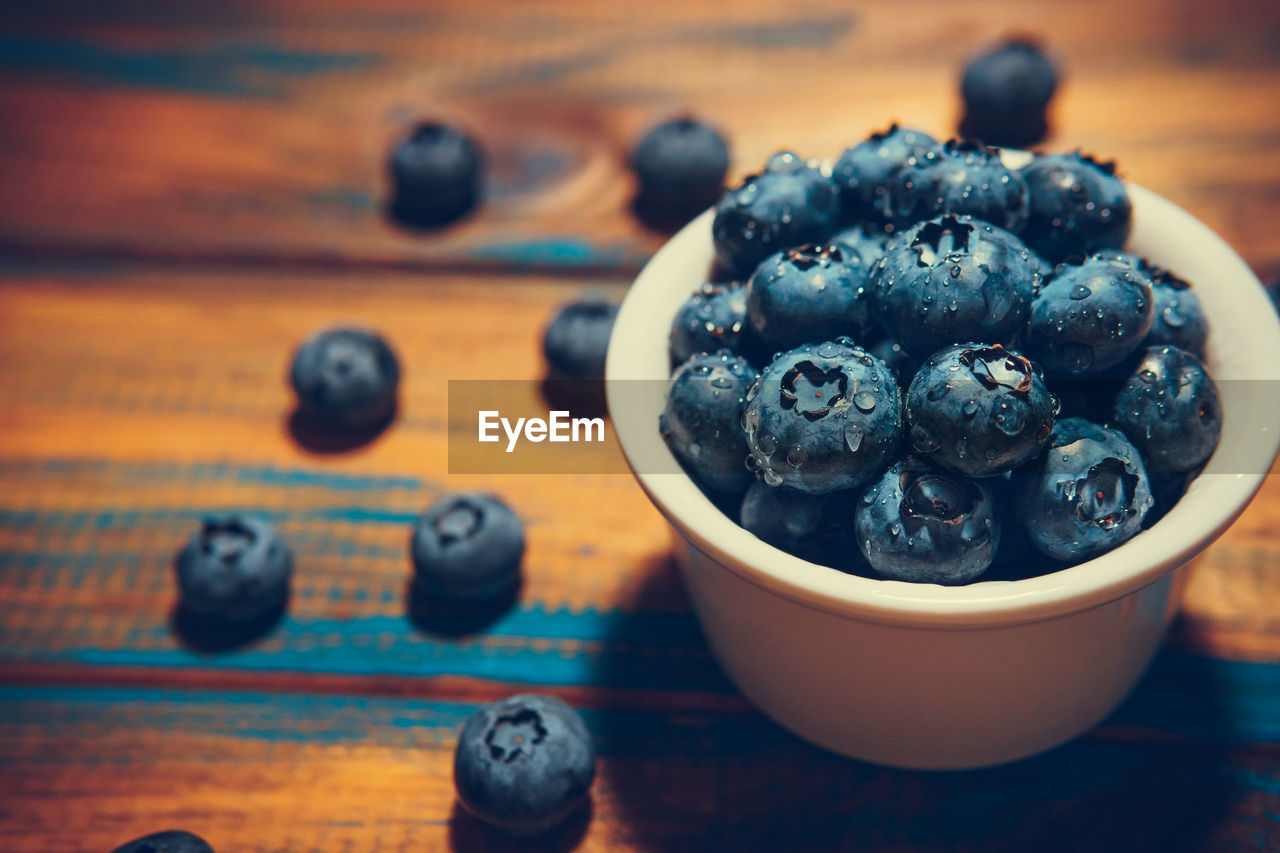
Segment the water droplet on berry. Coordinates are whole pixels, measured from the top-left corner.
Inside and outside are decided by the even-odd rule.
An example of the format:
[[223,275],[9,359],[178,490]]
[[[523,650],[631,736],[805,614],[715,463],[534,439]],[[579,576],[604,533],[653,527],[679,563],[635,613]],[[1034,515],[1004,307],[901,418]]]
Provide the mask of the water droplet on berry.
[[863,431],[855,422],[850,422],[846,424],[843,432],[846,445],[851,452],[855,453],[859,451],[864,435]]
[[869,413],[875,409],[876,405],[875,395],[867,391],[862,391],[855,394],[853,398],[853,402],[855,406],[860,412]]
[[777,447],[776,440],[769,434],[756,435],[756,447],[758,451],[767,457],[773,455],[776,451]]
[[967,400],[962,407],[962,413],[967,417],[973,417],[978,410],[979,406],[976,400]]
[[804,449],[800,447],[794,447],[787,452],[786,459],[787,463],[793,467],[798,468],[803,465],[807,458],[807,455]]
[[1069,298],[1074,301],[1080,301],[1088,298],[1092,295],[1092,291],[1087,286],[1081,285],[1076,285],[1069,293]]

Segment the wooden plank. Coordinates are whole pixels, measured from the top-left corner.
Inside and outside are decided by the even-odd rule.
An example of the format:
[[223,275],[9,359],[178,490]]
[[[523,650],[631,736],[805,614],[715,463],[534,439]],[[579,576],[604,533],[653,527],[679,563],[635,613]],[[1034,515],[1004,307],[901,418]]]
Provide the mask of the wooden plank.
[[[625,151],[645,123],[688,108],[721,121],[735,142],[735,176],[751,170],[782,145],[827,157],[894,117],[946,136],[955,118],[955,71],[966,54],[1004,30],[1042,31],[1063,55],[1070,74],[1058,105],[1054,147],[1082,146],[1120,161],[1127,175],[1182,204],[1219,231],[1265,274],[1280,272],[1280,237],[1268,223],[1280,190],[1280,118],[1268,105],[1279,101],[1280,8],[1263,0],[1236,0],[1211,12],[1173,0],[1127,5],[1081,0],[1066,15],[1056,2],[957,3],[923,0],[858,4],[814,0],[798,10],[758,2],[735,3],[733,21],[711,0],[638,6],[563,0],[523,5],[519,16],[491,2],[428,6],[396,0],[343,8],[276,1],[153,15],[135,4],[19,4],[0,13],[0,115],[1,244],[6,252],[419,269],[446,267],[633,271],[661,240],[631,218]],[[383,216],[385,153],[392,139],[423,113],[453,117],[474,128],[492,150],[492,200],[473,219],[440,233],[416,236],[388,224]]]

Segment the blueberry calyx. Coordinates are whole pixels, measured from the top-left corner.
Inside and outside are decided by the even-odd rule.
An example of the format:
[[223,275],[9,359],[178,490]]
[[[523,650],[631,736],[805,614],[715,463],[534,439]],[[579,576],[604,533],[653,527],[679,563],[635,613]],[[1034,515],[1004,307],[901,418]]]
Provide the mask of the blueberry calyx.
[[223,562],[229,564],[233,563],[258,540],[256,533],[237,518],[207,519],[203,522],[200,537],[200,552],[211,556],[216,555]]
[[838,264],[844,261],[843,253],[838,246],[831,245],[827,246],[806,245],[789,250],[785,254],[786,259],[799,270],[806,271],[821,263],[826,262]]
[[[937,263],[937,257],[968,251],[970,236],[974,230],[974,225],[962,222],[952,215],[947,215],[938,220],[925,223],[920,229],[911,245],[918,255],[917,267],[930,267]],[[950,242],[944,242],[946,237],[950,237]]]
[[[785,373],[780,386],[780,400],[783,410],[789,410],[794,408],[810,422],[817,421],[830,413],[835,405],[845,397],[848,389],[848,377],[838,366],[825,371],[811,361],[805,360],[798,363]],[[812,408],[799,407],[802,399],[811,403],[824,399],[823,387],[833,383],[838,384],[838,390],[825,398],[825,404]],[[803,387],[798,391],[796,385],[801,378],[811,387],[812,391],[807,393]]]
[[445,514],[434,520],[433,525],[438,533],[442,544],[447,545],[453,544],[473,536],[482,524],[482,513],[479,507],[460,501],[455,507]]
[[1115,458],[1107,458],[1091,467],[1084,478],[1076,481],[1076,494],[1075,513],[1082,522],[1094,525],[1104,530],[1111,530],[1135,514],[1133,499],[1138,477],[1127,469],[1123,461]]
[[1034,369],[1029,360],[1020,355],[1008,352],[1002,345],[997,344],[978,350],[966,350],[959,355],[958,360],[961,365],[968,368],[980,384],[991,391],[1002,387],[1019,399],[1024,401],[1029,400]]
[[528,708],[520,708],[514,714],[499,716],[484,737],[492,760],[510,764],[522,755],[533,752],[528,748],[542,743],[546,738],[548,733],[539,714],[535,710]]

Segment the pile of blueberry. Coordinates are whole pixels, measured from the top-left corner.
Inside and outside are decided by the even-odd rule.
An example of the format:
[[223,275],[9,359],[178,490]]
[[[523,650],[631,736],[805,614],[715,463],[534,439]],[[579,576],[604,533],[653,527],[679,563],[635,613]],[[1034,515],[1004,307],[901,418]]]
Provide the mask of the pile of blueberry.
[[923,132],[894,126],[845,151],[831,168],[785,151],[720,198],[711,228],[719,273],[679,308],[668,339],[673,373],[659,427],[670,449],[707,495],[761,539],[800,557],[846,571],[906,581],[959,585],[983,578],[1028,576],[1092,558],[1122,544],[1174,502],[1217,446],[1222,420],[1218,391],[1201,358],[1208,329],[1195,292],[1173,274],[1122,250],[1132,222],[1128,192],[1111,165],[1077,153],[1036,155],[1023,168],[1006,167],[998,151],[973,141],[938,143]]

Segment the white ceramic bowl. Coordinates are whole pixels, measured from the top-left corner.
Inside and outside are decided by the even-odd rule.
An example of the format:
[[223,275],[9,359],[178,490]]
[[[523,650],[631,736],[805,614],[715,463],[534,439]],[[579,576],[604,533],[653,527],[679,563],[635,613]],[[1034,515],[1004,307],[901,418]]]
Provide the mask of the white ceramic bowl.
[[1270,385],[1233,380],[1280,380],[1280,324],[1262,287],[1244,262],[1210,229],[1167,200],[1131,184],[1135,226],[1128,247],[1194,283],[1211,327],[1206,359],[1223,392],[1224,424],[1219,450],[1179,503],[1158,523],[1107,554],[1065,570],[1025,580],[980,582],[958,588],[862,578],[805,561],[764,543],[720,512],[678,468],[659,435],[658,422],[668,370],[667,337],[675,311],[710,271],[713,255],[710,210],[688,225],[658,252],[637,278],[617,318],[607,359],[608,401],[620,443],[639,483],[669,522],[683,576],[713,653],[743,694],[776,722],[822,747],[867,761],[909,768],[967,768],[1007,762],[1053,747],[1091,728],[1119,703],[1149,664],[1178,606],[1189,561],[1225,531],[1255,495],[1280,446],[1280,407]]

